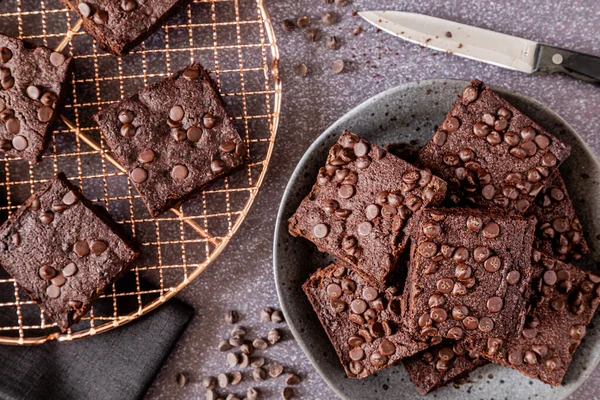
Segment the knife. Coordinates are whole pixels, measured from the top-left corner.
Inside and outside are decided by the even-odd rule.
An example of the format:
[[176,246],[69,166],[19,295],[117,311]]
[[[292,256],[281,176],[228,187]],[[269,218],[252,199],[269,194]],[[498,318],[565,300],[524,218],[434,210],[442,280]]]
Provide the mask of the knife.
[[379,29],[413,43],[426,47],[498,66],[531,74],[544,75],[555,73],[565,73],[584,81],[600,84],[600,57],[572,51],[505,34],[420,14],[394,11],[366,11],[358,13],[361,17]]

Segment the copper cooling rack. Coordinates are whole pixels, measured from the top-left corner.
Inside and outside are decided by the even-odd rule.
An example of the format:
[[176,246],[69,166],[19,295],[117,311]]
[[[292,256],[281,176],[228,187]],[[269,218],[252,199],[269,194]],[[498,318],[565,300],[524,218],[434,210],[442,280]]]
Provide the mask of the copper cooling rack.
[[[130,54],[118,57],[102,51],[94,40],[81,29],[81,22],[56,0],[2,0],[0,4],[0,32],[63,51],[71,55],[75,64],[69,96],[60,121],[53,132],[51,143],[41,162],[35,165],[15,157],[0,157],[0,220],[5,220],[25,199],[58,171],[64,172],[92,201],[103,206],[142,245],[141,257],[129,273],[106,291],[83,320],[63,334],[24,293],[13,280],[0,268],[0,344],[38,344],[50,340],[68,341],[108,331],[146,314],[172,297],[189,284],[221,253],[244,219],[263,181],[272,152],[278,124],[282,88],[278,76],[278,51],[270,19],[262,0],[197,0],[173,17],[160,29]],[[91,117],[99,110],[188,65],[193,60],[198,61],[211,72],[238,130],[246,140],[250,162],[247,167],[211,185],[199,195],[155,219],[148,214],[136,190],[131,186],[123,169],[113,158]]]

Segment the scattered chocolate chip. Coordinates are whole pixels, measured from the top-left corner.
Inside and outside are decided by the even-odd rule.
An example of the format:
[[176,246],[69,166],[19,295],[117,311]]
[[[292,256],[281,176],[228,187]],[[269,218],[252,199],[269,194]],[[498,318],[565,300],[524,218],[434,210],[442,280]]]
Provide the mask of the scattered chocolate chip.
[[264,381],[267,377],[267,373],[263,368],[259,367],[260,368],[254,368],[252,372],[252,376],[254,380],[254,381],[259,382]]
[[273,345],[278,342],[281,338],[281,336],[278,330],[277,329],[273,329],[268,332],[267,339],[271,345]]
[[306,77],[308,74],[308,66],[304,63],[300,63],[302,64],[297,64],[295,67],[295,72],[297,76],[302,77]]
[[185,374],[181,372],[176,375],[176,380],[177,384],[181,387],[185,386],[187,383],[187,379]]
[[336,15],[334,13],[330,12],[325,12],[322,17],[321,20],[324,25],[329,26],[335,24],[337,21]]
[[213,376],[206,376],[202,379],[202,383],[203,387],[207,390],[212,390],[215,388],[216,388],[217,383],[217,379]]
[[296,26],[293,21],[287,19],[283,21],[281,25],[284,32],[290,32],[294,30]]
[[308,16],[302,16],[297,20],[296,25],[300,28],[305,28],[309,26],[310,26],[310,20]]
[[224,352],[232,348],[232,346],[228,340],[221,340],[219,343],[218,347],[219,351]]
[[[294,396],[294,390],[290,387],[284,387],[282,390],[282,397],[284,400],[288,400],[293,398]],[[338,1],[340,0],[336,0],[336,2]]]
[[284,368],[281,364],[275,363],[269,366],[269,375],[274,378],[278,377],[279,376],[283,373]]
[[274,323],[280,323],[284,321],[283,315],[281,311],[277,310],[276,310],[272,313],[271,317],[271,321]]
[[273,309],[269,307],[266,307],[262,309],[260,314],[262,323],[263,322],[270,322],[271,320],[271,314],[273,313]]
[[321,38],[321,34],[319,29],[317,28],[311,28],[307,30],[305,35],[307,39],[308,40],[312,42],[316,42],[320,40]]
[[288,373],[285,377],[285,381],[286,385],[296,385],[300,384],[301,380],[299,376],[296,374],[292,373]]
[[340,45],[339,39],[335,36],[328,36],[325,41],[325,45],[328,49],[333,50],[339,49]]
[[217,379],[219,387],[224,388],[228,386],[229,382],[229,378],[227,374],[223,373],[222,373],[218,375]]

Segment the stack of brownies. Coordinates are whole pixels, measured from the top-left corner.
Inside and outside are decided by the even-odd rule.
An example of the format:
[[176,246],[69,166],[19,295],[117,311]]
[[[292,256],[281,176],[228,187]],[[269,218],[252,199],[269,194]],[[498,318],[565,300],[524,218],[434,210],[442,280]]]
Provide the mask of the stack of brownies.
[[421,149],[415,166],[350,132],[344,132],[330,151],[326,165],[320,169],[316,184],[289,221],[292,235],[305,237],[338,261],[316,272],[302,285],[350,378],[363,378],[402,360],[417,390],[423,395],[490,361],[502,365],[552,385],[559,385],[596,309],[600,295],[600,277],[569,264],[589,252],[581,228],[557,167],[570,155],[570,148],[476,79],[467,86],[431,140]]

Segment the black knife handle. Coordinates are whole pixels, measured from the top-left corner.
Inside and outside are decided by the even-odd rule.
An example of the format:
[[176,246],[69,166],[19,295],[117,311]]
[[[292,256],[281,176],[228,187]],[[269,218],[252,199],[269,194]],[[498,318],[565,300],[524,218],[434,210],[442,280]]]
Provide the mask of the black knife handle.
[[597,84],[600,84],[600,57],[595,56],[546,45],[539,44],[536,49],[536,53],[534,73],[543,74],[550,74],[559,72],[568,74],[578,79]]

